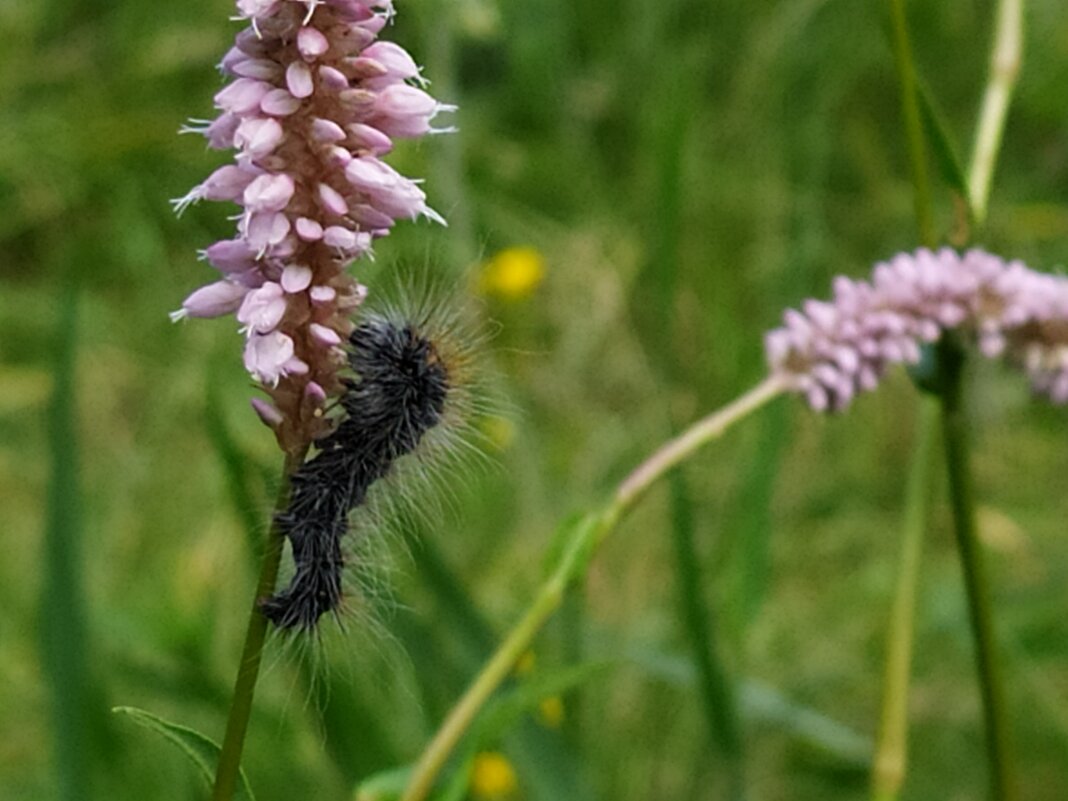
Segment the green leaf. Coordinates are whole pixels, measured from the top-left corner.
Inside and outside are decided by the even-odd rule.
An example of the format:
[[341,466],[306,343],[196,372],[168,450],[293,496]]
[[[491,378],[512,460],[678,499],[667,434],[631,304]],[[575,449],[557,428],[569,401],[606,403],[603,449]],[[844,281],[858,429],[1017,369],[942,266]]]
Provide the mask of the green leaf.
[[[218,760],[220,746],[207,736],[193,729],[167,721],[147,711],[132,707],[120,706],[112,709],[113,713],[125,715],[140,725],[156,732],[179,748],[197,768],[210,787],[213,780],[214,767]],[[242,769],[236,798],[248,801],[256,801],[245,773]]]

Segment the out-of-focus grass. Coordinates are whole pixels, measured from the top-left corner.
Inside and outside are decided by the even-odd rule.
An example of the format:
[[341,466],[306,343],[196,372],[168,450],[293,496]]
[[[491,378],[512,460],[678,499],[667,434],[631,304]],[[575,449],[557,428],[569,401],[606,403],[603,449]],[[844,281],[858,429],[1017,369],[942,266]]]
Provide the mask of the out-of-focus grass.
[[[760,337],[785,305],[828,290],[828,278],[913,245],[910,203],[891,58],[878,8],[814,0],[735,4],[530,0],[409,0],[390,33],[428,61],[438,92],[460,103],[460,135],[398,150],[402,170],[430,176],[430,199],[457,224],[446,230],[407,224],[379,246],[377,265],[357,267],[373,288],[399,265],[459,277],[475,258],[514,245],[534,246],[545,256],[546,280],[525,299],[486,298],[486,312],[500,330],[490,347],[516,415],[513,441],[458,487],[454,507],[419,533],[430,546],[396,556],[395,607],[374,632],[331,637],[315,695],[292,653],[271,648],[244,761],[260,801],[302,796],[347,799],[355,779],[413,758],[492,640],[532,595],[552,530],[564,515],[587,507],[676,424],[742,391],[761,374]],[[225,206],[205,203],[175,222],[167,205],[224,158],[174,133],[186,116],[207,116],[218,79],[211,69],[234,31],[227,0],[50,2],[0,6],[6,45],[0,60],[0,498],[5,536],[0,578],[0,797],[54,798],[60,785],[48,685],[39,670],[38,602],[44,575],[51,344],[62,319],[63,276],[76,269],[84,286],[73,387],[84,487],[82,556],[94,698],[143,708],[218,737],[254,576],[243,531],[277,454],[251,413],[232,320],[171,326],[164,314],[210,274],[193,253],[230,230]],[[687,467],[695,550],[709,601],[727,632],[719,651],[739,687],[750,798],[854,799],[867,784],[852,755],[817,746],[790,721],[830,720],[864,736],[874,729],[915,395],[902,375],[840,419],[818,419],[785,400]],[[691,645],[678,611],[667,492],[656,493],[597,561],[584,589],[579,649],[559,627],[540,642],[535,670],[550,675],[572,654],[619,665],[578,687],[580,721],[554,730],[535,720],[490,748],[510,756],[525,798],[722,798],[727,786],[710,749],[695,673],[655,670],[650,665],[686,664]],[[1025,797],[1041,801],[1068,795],[1068,678],[1065,412],[1031,404],[1018,377],[983,365],[973,376],[980,522],[991,550]],[[995,186],[987,244],[1051,269],[1068,258],[1068,17],[1054,0],[1031,2],[1028,55]],[[958,567],[943,510],[926,550],[917,638],[912,765],[905,798],[982,797],[980,718]],[[916,58],[956,137],[966,143],[983,78],[990,3],[950,2],[912,8]],[[166,745],[120,732],[109,754],[90,753],[102,797],[185,799],[199,781]],[[252,469],[236,513],[227,461],[217,454],[219,423]],[[773,688],[775,703],[753,706],[752,687]],[[939,193],[939,224],[949,225],[947,195]]]

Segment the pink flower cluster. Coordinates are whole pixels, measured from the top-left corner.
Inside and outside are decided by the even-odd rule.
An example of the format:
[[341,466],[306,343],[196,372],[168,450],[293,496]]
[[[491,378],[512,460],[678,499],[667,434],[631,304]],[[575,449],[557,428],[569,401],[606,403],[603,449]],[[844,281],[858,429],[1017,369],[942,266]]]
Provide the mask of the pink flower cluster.
[[340,346],[353,328],[349,318],[367,291],[343,269],[350,262],[370,252],[374,239],[386,235],[396,220],[423,216],[445,223],[428,205],[418,181],[406,178],[382,161],[396,138],[414,138],[435,131],[430,122],[440,112],[453,110],[426,94],[418,66],[404,49],[377,36],[393,15],[392,0],[236,0],[240,18],[250,21],[219,66],[233,80],[214,96],[219,115],[213,121],[195,121],[182,131],[203,133],[212,149],[236,148],[235,163],[221,167],[174,205],[179,212],[197,200],[232,201],[243,207],[237,218],[237,236],[208,246],[201,254],[223,277],[191,294],[171,317],[216,317],[234,312],[246,337],[244,365],[263,386],[274,402],[254,401],[258,414],[275,429],[284,448],[297,449],[324,432],[321,409],[327,397],[341,391],[337,373],[345,358]]
[[948,247],[936,252],[924,249],[898,255],[875,266],[870,282],[839,277],[834,281],[832,301],[807,300],[800,311],[790,309],[784,313],[784,325],[766,334],[765,351],[772,373],[781,377],[817,411],[842,410],[861,391],[874,389],[889,364],[917,362],[921,344],[937,341],[944,330],[954,329],[973,337],[984,357],[1005,357],[1027,371],[1035,391],[1058,403],[1068,402],[1068,279],[1035,271],[1018,261],[1007,262],[998,256],[974,248],[961,255]]

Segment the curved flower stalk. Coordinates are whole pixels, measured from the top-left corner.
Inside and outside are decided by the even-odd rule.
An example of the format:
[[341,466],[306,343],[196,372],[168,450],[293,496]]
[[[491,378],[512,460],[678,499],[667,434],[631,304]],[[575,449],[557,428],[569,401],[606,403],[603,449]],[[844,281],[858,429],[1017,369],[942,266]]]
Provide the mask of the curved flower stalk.
[[786,310],[783,326],[766,334],[765,351],[772,373],[782,377],[790,389],[804,395],[809,405],[817,411],[842,411],[859,392],[875,388],[889,364],[918,362],[923,344],[937,341],[945,330],[958,330],[974,339],[984,357],[1004,357],[1025,369],[1036,392],[1059,404],[1068,402],[1068,278],[1038,272],[1017,261],[1008,261],[976,248],[961,255],[948,247],[935,252],[922,248],[912,253],[903,253],[875,266],[870,282],[836,277],[831,301],[807,300],[800,310]]
[[428,205],[418,181],[404,177],[383,161],[395,138],[412,138],[443,130],[430,126],[437,113],[454,110],[426,94],[419,68],[404,49],[377,36],[393,15],[392,0],[238,0],[239,18],[250,20],[219,66],[233,80],[214,97],[219,116],[212,121],[196,121],[182,130],[204,134],[213,149],[236,148],[235,163],[218,169],[174,205],[179,212],[198,199],[236,202],[240,207],[235,238],[215,242],[201,253],[222,278],[192,293],[171,318],[235,315],[246,338],[243,363],[273,401],[253,400],[253,407],[274,430],[283,449],[292,454],[326,433],[329,423],[320,412],[327,398],[341,391],[337,371],[346,361],[340,346],[352,331],[351,312],[362,302],[367,290],[345,271],[346,264],[370,253],[374,239],[388,234],[396,220],[423,216],[445,223]]

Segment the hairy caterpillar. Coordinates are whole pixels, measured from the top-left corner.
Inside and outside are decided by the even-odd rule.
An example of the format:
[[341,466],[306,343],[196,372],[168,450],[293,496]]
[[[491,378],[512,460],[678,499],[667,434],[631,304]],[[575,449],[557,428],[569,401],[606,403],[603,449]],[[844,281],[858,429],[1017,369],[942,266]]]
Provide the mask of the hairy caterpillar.
[[432,311],[414,321],[394,315],[369,314],[350,335],[349,363],[357,377],[346,380],[346,391],[340,401],[344,415],[334,432],[316,442],[317,454],[301,466],[292,477],[289,506],[275,517],[279,531],[289,540],[296,570],[287,586],[261,602],[262,611],[279,629],[314,629],[322,615],[339,609],[343,596],[342,577],[345,565],[342,540],[349,527],[349,513],[362,505],[371,486],[390,472],[394,462],[415,450],[430,431],[441,424],[463,381],[467,343],[456,341],[454,326],[435,324]]

